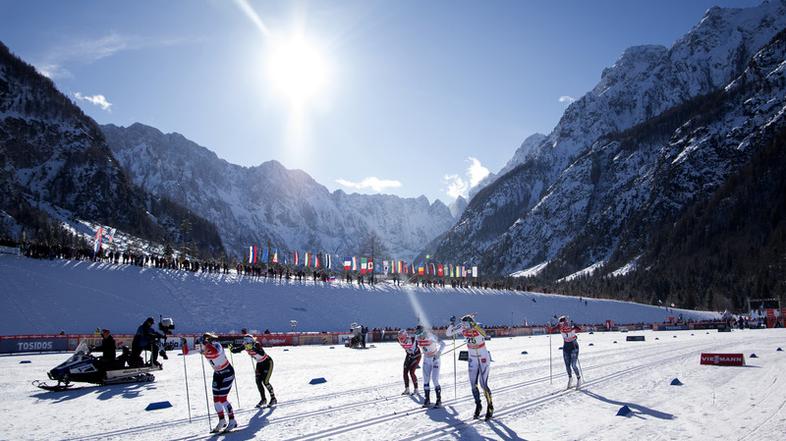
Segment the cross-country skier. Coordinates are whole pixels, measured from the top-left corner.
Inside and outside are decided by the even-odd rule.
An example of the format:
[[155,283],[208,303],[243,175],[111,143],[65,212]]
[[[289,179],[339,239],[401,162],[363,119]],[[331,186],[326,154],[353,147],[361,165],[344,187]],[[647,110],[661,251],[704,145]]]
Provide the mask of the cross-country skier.
[[[245,334],[243,340],[243,346],[230,349],[234,353],[239,353],[244,349],[256,363],[255,376],[256,384],[261,398],[256,407],[261,408],[265,406],[272,407],[277,404],[277,400],[275,396],[273,387],[269,381],[273,371],[274,364],[272,359],[264,350],[261,343],[251,334]],[[265,393],[265,388],[269,391],[271,399],[268,405]]]
[[468,365],[469,378],[472,391],[476,406],[474,414],[474,418],[479,418],[482,408],[479,389],[477,383],[479,381],[485,395],[487,404],[486,420],[491,419],[493,414],[493,407],[491,390],[488,385],[488,379],[490,367],[490,354],[486,347],[485,342],[486,333],[479,326],[471,315],[466,315],[461,318],[461,324],[457,325],[453,321],[446,331],[448,337],[460,334],[465,338],[469,356]]
[[405,390],[401,395],[410,395],[409,382],[410,384],[410,376],[414,387],[412,394],[417,394],[418,390],[418,386],[416,372],[418,366],[421,359],[421,352],[419,347],[418,347],[414,337],[410,336],[407,332],[408,331],[401,329],[398,334],[398,341],[404,350],[406,354],[403,367],[403,377],[405,386]]
[[423,379],[425,395],[425,399],[422,407],[428,407],[430,404],[430,385],[432,381],[435,387],[436,401],[433,408],[439,408],[441,405],[441,388],[439,382],[440,356],[445,347],[445,343],[437,338],[433,333],[427,330],[421,325],[417,325],[415,333],[417,346],[422,349],[423,357]]
[[563,339],[563,356],[566,368],[567,374],[569,378],[567,389],[571,388],[573,379],[571,369],[576,373],[576,389],[580,389],[581,381],[580,371],[577,365],[579,352],[579,347],[577,339],[576,331],[580,331],[579,327],[571,324],[566,316],[561,316],[558,321],[558,327]]
[[[218,423],[211,433],[227,432],[237,427],[232,406],[227,399],[235,377],[234,369],[227,358],[223,348],[220,343],[216,341],[219,338],[214,333],[205,333],[202,337],[202,343],[200,351],[208,361],[214,370],[212,385],[213,399],[215,408],[219,419]],[[225,422],[225,411],[230,421]]]

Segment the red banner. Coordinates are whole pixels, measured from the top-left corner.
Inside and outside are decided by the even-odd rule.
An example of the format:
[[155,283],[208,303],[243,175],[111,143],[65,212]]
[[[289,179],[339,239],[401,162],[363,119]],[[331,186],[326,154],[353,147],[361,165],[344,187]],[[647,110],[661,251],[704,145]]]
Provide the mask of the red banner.
[[700,364],[705,365],[732,366],[744,366],[745,362],[744,355],[740,353],[702,353]]
[[294,345],[294,340],[295,336],[287,334],[262,334],[264,335],[257,336],[257,340],[261,341],[264,346],[290,346]]

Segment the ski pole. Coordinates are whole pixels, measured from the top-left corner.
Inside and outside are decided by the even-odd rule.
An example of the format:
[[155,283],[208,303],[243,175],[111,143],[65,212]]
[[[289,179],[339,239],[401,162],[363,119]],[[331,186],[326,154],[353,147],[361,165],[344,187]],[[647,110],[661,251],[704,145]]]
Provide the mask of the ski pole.
[[456,355],[455,350],[456,348],[455,335],[453,335],[453,353],[454,375],[454,401],[457,397],[457,380],[456,361]]
[[187,342],[184,338],[182,341],[183,348],[186,348],[184,352],[182,352],[184,371],[184,376],[186,392],[188,409],[189,423],[193,422],[192,421],[190,401],[190,396],[188,382],[187,366],[186,362],[187,346]]
[[[236,374],[235,381],[235,387],[237,402],[237,406],[239,410],[241,406],[239,395],[239,384],[238,379]],[[234,367],[235,366],[234,362],[232,348],[230,344],[229,350],[231,363]]]
[[204,362],[204,357],[200,356],[201,363],[203,375],[204,390],[205,392],[206,405],[208,420],[209,427],[212,431],[212,424],[210,418],[210,412],[208,395],[207,388],[206,376]]
[[583,370],[579,359],[577,355],[577,361],[582,380],[583,379],[584,382],[586,382],[586,379],[583,373]]
[[551,331],[552,330],[548,329],[549,335],[549,368],[550,374],[549,378],[550,380],[550,384],[553,384],[552,377],[552,348],[551,335]]
[[460,348],[466,345],[467,343],[465,342],[444,353],[443,354],[454,352],[455,350]]

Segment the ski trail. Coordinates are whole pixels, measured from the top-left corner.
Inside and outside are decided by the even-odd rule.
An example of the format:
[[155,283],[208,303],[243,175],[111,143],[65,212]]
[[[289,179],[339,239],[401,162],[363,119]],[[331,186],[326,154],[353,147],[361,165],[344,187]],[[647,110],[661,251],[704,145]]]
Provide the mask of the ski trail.
[[[268,425],[289,422],[291,421],[322,416],[341,411],[365,407],[369,405],[386,401],[395,401],[406,397],[397,394],[393,395],[334,406],[328,409],[323,409],[279,417],[268,421]],[[75,438],[72,440],[98,440],[108,436],[114,436],[127,435],[160,429],[164,427],[187,423],[186,418],[153,425],[142,426]],[[279,403],[277,407],[285,409],[293,408],[298,404],[309,402],[333,399],[338,396],[355,395],[366,392],[379,390],[381,386],[374,386],[298,399]],[[585,355],[585,360],[589,361],[604,358],[608,353],[621,354],[652,354],[652,347],[632,347],[623,349],[613,348]],[[526,376],[532,371],[538,371],[543,370],[543,366],[536,364],[530,367],[522,369],[517,369],[494,376],[496,381]],[[536,379],[501,387],[495,389],[495,396],[507,390],[512,386],[522,387],[548,381],[548,375]],[[471,396],[443,401],[445,405],[452,403],[467,402],[471,400]],[[235,411],[236,415],[245,415],[257,413],[258,409],[244,409]],[[618,364],[612,363],[595,364],[586,370],[593,370]],[[460,380],[456,385],[468,386],[469,380]],[[386,383],[390,387],[400,386],[401,381]],[[194,420],[207,418],[207,414],[192,416]],[[409,410],[402,412],[407,415],[423,411],[419,409],[418,411]],[[567,377],[565,373],[554,375],[555,378]],[[448,382],[444,387],[446,391],[454,383]],[[671,352],[665,349],[657,354]],[[535,361],[544,362],[548,359],[539,359]]]
[[[301,440],[303,441],[320,439],[324,437],[342,435],[352,431],[398,419],[413,414],[421,414],[424,410],[419,408],[407,411],[401,414],[383,415],[342,426],[332,428],[309,434],[286,439],[289,441]],[[638,359],[647,359],[655,357],[656,361],[625,370],[621,372],[585,383],[586,386],[601,383],[610,378],[614,378],[625,373],[643,369],[665,361],[660,356],[667,353],[673,352],[673,348],[655,353],[650,352],[650,355]],[[549,377],[545,376],[540,378],[499,388],[493,391],[496,403],[499,396],[503,396],[527,386],[548,381]],[[445,407],[459,403],[466,403],[475,400],[470,395],[456,400],[447,400],[443,403]],[[706,347],[706,343],[694,344],[689,352],[668,358],[668,360],[679,359],[689,354],[694,353],[696,349]],[[556,393],[552,392],[539,399],[547,398],[551,399],[572,392],[566,389]],[[620,363],[609,363],[604,365],[597,365],[585,370],[593,370]],[[502,416],[510,412],[501,412]],[[418,437],[424,435],[419,433]]]

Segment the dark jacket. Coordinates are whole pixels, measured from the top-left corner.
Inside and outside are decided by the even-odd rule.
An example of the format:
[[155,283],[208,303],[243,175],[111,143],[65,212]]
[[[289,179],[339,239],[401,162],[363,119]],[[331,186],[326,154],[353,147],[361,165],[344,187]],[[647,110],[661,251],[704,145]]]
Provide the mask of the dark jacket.
[[103,338],[101,344],[92,349],[95,352],[102,352],[102,360],[107,361],[116,361],[116,343],[112,335],[107,335],[109,336]]
[[154,330],[150,324],[149,326],[146,322],[139,326],[132,342],[132,348],[138,348],[143,349],[148,348],[150,344],[154,342],[156,338],[164,338],[163,334],[161,334]]

